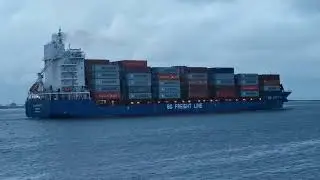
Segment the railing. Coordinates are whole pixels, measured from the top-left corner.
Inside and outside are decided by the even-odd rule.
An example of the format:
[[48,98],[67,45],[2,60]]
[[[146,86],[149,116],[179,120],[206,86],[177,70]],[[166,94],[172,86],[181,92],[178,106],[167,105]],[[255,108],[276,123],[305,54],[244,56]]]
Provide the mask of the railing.
[[54,92],[52,93],[43,93],[29,94],[28,99],[48,100],[53,100],[51,101],[58,100],[89,100],[91,99],[90,92]]

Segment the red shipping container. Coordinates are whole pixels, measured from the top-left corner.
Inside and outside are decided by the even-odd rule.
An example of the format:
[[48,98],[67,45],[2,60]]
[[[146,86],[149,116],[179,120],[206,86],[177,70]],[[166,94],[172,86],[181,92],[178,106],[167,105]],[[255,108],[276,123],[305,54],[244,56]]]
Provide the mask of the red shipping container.
[[118,61],[118,62],[122,67],[127,68],[136,68],[143,67],[147,68],[147,61],[145,60],[121,60],[123,61]]
[[259,86],[257,85],[249,85],[245,86],[240,86],[240,89],[243,91],[258,91],[259,90]]
[[158,79],[161,80],[179,80],[179,76],[175,74],[158,74]]
[[119,100],[121,95],[120,96],[120,92],[94,92],[93,95],[94,93],[94,98],[100,100]]
[[278,80],[265,80],[261,82],[260,81],[260,85],[265,86],[275,86],[280,85],[280,81]]

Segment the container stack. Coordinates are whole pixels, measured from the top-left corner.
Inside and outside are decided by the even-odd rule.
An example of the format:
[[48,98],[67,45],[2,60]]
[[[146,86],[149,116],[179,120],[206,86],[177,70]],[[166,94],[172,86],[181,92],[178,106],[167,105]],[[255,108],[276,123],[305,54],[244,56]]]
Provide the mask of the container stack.
[[235,98],[236,96],[235,81],[234,72],[234,68],[226,68],[228,67],[222,68],[209,68],[208,71],[208,75],[209,93],[211,98]]
[[273,93],[279,92],[281,91],[280,76],[281,75],[275,74],[269,74],[265,75],[259,75],[259,85],[260,93],[261,95],[265,95]]
[[151,89],[151,71],[149,67],[147,65],[147,61],[139,60],[126,60],[122,61],[119,61],[119,62],[121,69],[121,80],[122,80],[121,84],[123,96],[123,100],[145,100],[150,99],[152,98]]
[[238,74],[235,76],[236,82],[236,87],[240,97],[247,98],[252,98],[259,97],[259,87],[258,74]]
[[201,67],[191,67],[183,68],[184,67],[180,68],[180,73],[183,73],[180,75],[181,81],[181,95],[183,98],[192,99],[199,99],[208,98],[208,85],[207,81],[208,79],[207,68]]
[[108,61],[109,60],[87,60],[87,63],[85,68],[86,74],[87,80],[86,78],[86,83],[90,90],[91,90],[93,97],[97,100],[120,100],[121,96],[120,86],[120,82],[119,67],[117,63],[113,63]]
[[174,67],[155,67],[153,68],[152,69],[152,94],[153,98],[158,100],[173,99],[179,99],[181,96],[180,79],[178,69]]

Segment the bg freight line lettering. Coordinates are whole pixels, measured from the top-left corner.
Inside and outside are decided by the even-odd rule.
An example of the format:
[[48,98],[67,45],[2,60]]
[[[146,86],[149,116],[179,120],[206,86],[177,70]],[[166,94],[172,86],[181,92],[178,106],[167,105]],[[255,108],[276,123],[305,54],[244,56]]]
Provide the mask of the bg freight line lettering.
[[191,103],[189,104],[167,104],[167,110],[180,109],[201,109],[203,108],[203,104],[201,103],[191,104]]

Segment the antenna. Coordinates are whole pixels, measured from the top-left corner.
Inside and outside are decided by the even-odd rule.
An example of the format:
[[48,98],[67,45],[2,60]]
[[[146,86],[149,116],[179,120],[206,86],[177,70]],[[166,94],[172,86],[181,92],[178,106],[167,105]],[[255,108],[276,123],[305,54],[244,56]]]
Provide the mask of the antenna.
[[61,27],[60,25],[58,34],[59,42],[61,45],[62,43],[62,36]]

